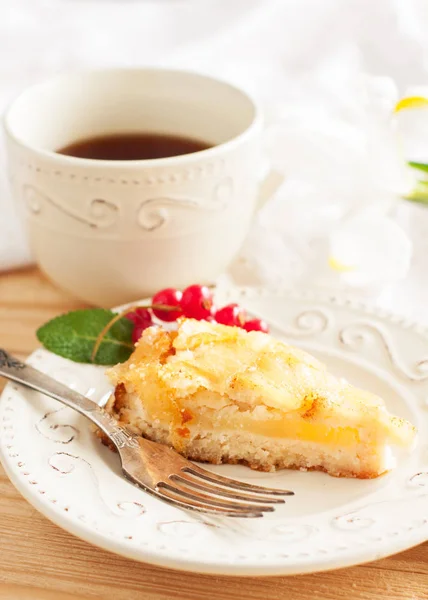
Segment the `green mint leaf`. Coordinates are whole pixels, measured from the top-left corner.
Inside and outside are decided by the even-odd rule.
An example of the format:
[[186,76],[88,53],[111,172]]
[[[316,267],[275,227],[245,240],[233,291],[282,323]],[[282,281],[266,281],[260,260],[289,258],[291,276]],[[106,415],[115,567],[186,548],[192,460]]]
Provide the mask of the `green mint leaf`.
[[[40,327],[37,332],[37,338],[47,350],[76,362],[85,363],[91,363],[91,356],[97,337],[115,315],[112,311],[104,309],[87,309],[69,312],[69,313],[55,318]],[[102,365],[112,365],[127,360],[134,349],[131,336],[133,327],[132,321],[122,318],[113,325],[104,338],[95,357],[95,363]]]

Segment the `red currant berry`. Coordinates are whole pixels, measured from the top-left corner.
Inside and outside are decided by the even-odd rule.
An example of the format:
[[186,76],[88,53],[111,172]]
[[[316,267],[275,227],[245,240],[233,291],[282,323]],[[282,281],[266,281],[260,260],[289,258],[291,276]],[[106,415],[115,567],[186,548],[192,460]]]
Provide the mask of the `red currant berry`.
[[149,310],[145,308],[137,308],[133,313],[129,313],[126,317],[131,320],[134,324],[132,335],[132,340],[134,344],[141,338],[142,332],[153,324],[151,314]]
[[[182,292],[172,288],[167,288],[156,293],[152,300],[152,305],[163,305],[171,307],[176,307],[180,308],[180,303],[182,299]],[[153,312],[157,318],[165,322],[170,322],[176,320],[183,315],[183,310],[170,310],[170,311],[159,309],[153,309]]]
[[126,318],[135,324],[137,324],[138,320],[138,314],[137,316],[136,312],[130,312],[125,315],[125,319]]
[[181,306],[184,314],[187,317],[200,320],[207,319],[207,317],[211,316],[213,305],[213,300],[211,291],[207,286],[193,285],[188,287],[184,290],[181,302]]
[[135,345],[138,342],[142,335],[144,330],[147,328],[140,324],[136,324],[133,329],[132,334],[132,341]]
[[215,318],[218,323],[229,326],[243,327],[245,323],[245,310],[241,308],[238,304],[229,304],[216,312]]
[[244,329],[249,332],[252,331],[259,331],[264,333],[268,333],[269,332],[269,328],[267,324],[264,320],[260,319],[254,319],[247,321],[244,325]]
[[152,319],[152,315],[150,311],[146,308],[145,308],[139,307],[141,308],[137,308],[135,312],[136,312],[138,319],[139,324],[143,325],[147,328],[153,324]]
[[150,326],[152,323],[152,319],[151,314],[149,310],[141,307],[142,308],[137,308],[132,312],[125,315],[127,319],[128,319],[134,323],[134,325],[140,324],[146,327]]

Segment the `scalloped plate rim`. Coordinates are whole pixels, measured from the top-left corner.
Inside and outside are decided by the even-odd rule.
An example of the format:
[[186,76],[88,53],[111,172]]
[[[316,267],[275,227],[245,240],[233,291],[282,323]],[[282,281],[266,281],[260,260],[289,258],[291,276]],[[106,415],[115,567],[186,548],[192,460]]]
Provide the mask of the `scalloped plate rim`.
[[269,566],[264,565],[255,571],[253,566],[222,563],[215,565],[206,565],[200,562],[167,558],[147,552],[143,549],[134,552],[132,546],[127,547],[122,544],[116,544],[113,539],[107,544],[105,536],[95,531],[90,533],[85,527],[80,527],[75,523],[65,523],[47,503],[39,502],[37,496],[25,493],[25,486],[21,486],[17,478],[1,461],[6,473],[15,487],[28,502],[39,512],[57,526],[84,541],[103,550],[116,554],[120,556],[156,566],[180,571],[210,575],[243,576],[257,577],[270,576],[286,576],[315,573],[362,565],[368,563],[379,560],[410,549],[428,540],[426,535],[415,535],[411,542],[404,546],[398,542],[385,552],[373,552],[372,556],[365,547],[358,552],[334,563],[328,555],[314,563],[273,564]]

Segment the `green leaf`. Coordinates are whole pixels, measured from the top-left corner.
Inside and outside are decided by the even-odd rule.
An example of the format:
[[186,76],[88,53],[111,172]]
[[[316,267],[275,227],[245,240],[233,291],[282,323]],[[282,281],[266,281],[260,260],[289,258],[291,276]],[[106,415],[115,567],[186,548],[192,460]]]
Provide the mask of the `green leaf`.
[[408,163],[411,167],[419,170],[428,173],[428,164],[418,162],[410,161]]
[[[69,313],[55,318],[40,327],[37,332],[37,337],[46,349],[56,354],[76,362],[85,363],[91,363],[91,356],[97,338],[103,329],[116,315],[112,311],[104,309],[87,309],[69,312]],[[132,333],[133,325],[131,321],[125,318],[121,318],[110,329],[101,343],[94,362],[101,365],[110,365],[126,361],[134,349],[132,341]]]
[[428,181],[420,180],[417,181],[415,186],[404,198],[411,201],[422,204],[428,204]]

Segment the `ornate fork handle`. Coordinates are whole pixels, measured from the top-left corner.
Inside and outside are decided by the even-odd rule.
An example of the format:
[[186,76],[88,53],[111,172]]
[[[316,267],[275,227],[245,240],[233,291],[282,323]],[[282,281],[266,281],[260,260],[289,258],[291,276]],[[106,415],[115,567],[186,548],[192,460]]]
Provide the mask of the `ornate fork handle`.
[[55,399],[85,416],[103,431],[111,440],[118,449],[126,447],[138,447],[137,438],[130,432],[118,425],[117,421],[108,413],[86,397],[64,385],[47,375],[12,356],[4,350],[0,348],[0,375],[4,377]]
[[49,396],[76,410],[94,423],[105,433],[118,449],[122,471],[125,477],[140,488],[161,500],[177,508],[222,516],[254,518],[263,516],[264,512],[273,512],[275,504],[284,503],[282,496],[293,495],[291,491],[264,488],[226,478],[206,470],[191,462],[169,447],[134,435],[118,425],[114,418],[92,401],[48,376],[11,356],[0,348],[0,374],[18,383]]

